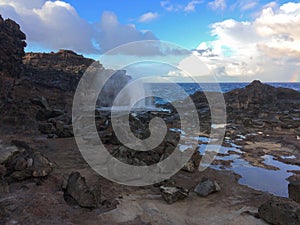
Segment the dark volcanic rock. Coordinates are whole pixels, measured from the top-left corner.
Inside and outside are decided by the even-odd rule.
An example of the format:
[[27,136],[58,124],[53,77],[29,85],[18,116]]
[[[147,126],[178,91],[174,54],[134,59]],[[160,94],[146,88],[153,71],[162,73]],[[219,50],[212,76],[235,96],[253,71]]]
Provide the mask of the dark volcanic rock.
[[216,181],[211,180],[207,178],[203,178],[199,184],[195,187],[194,191],[200,196],[205,197],[212,193],[220,191],[221,189],[219,185]]
[[244,88],[240,89],[236,89],[229,92],[225,94],[226,103],[230,106],[237,109],[251,109],[255,108],[259,109],[263,106],[268,106],[270,105],[275,106],[279,103],[293,101],[297,100],[299,103],[300,99],[300,92],[291,89],[285,88],[277,88],[268,84],[264,84],[257,80],[256,80]]
[[13,20],[9,19],[4,20],[0,14],[0,76],[2,72],[3,73],[9,76],[20,76],[22,71],[22,57],[25,55],[24,48],[26,45],[25,41],[26,37],[24,33],[20,30],[20,26],[15,22]]
[[172,204],[178,201],[186,198],[187,197],[188,197],[189,192],[188,190],[181,187],[169,187],[161,186],[160,189],[162,196],[162,197],[168,204]]
[[95,208],[99,205],[97,199],[101,197],[99,196],[95,196],[90,189],[86,183],[85,178],[81,176],[79,172],[72,172],[69,177],[68,182],[65,193],[65,199],[70,202],[70,198],[74,200],[79,206],[86,208]]
[[264,219],[267,222],[271,224],[278,225],[299,225],[300,223],[300,205],[297,203],[293,201],[286,199],[278,199],[276,200],[270,200],[259,207],[258,211],[260,218]]
[[290,182],[288,186],[289,198],[299,203],[300,203],[300,181],[290,181]]

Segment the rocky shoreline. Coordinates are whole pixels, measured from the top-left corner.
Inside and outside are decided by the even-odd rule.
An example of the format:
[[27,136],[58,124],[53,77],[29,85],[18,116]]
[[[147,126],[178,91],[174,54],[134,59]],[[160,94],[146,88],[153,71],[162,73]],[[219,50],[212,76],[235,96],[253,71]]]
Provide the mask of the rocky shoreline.
[[[143,187],[132,187],[113,183],[94,172],[84,160],[74,140],[71,113],[73,96],[78,82],[84,72],[94,61],[67,50],[62,50],[56,53],[24,53],[25,37],[17,24],[10,20],[4,20],[0,17],[1,36],[10,44],[0,42],[0,62],[0,162],[0,224],[138,224],[267,224],[300,224],[300,170],[291,170],[289,189],[291,199],[278,197],[266,192],[255,190],[239,183],[241,176],[228,169],[234,167],[236,159],[243,160],[253,167],[274,171],[281,169],[267,163],[264,157],[271,156],[273,160],[287,165],[300,166],[300,93],[291,89],[277,88],[264,84],[259,81],[254,81],[245,88],[232,91],[224,94],[227,110],[227,120],[225,136],[222,145],[226,152],[219,152],[212,166],[203,172],[197,170],[202,157],[201,146],[205,146],[211,131],[210,109],[205,96],[202,92],[197,92],[191,96],[196,105],[201,125],[198,138],[199,150],[195,152],[190,161],[177,173],[169,179],[154,185]],[[106,112],[100,111],[95,112],[96,125],[99,136],[114,157],[127,164],[139,166],[152,165],[168,157],[174,150],[178,143],[180,135],[180,119],[178,113],[169,105],[163,105],[170,112],[154,112],[132,113],[130,117],[131,128],[136,137],[144,139],[150,135],[148,125],[151,119],[158,116],[164,120],[168,128],[168,132],[161,145],[151,151],[141,152],[134,151],[121,145],[112,128],[110,115]],[[105,70],[100,63],[99,68]]]

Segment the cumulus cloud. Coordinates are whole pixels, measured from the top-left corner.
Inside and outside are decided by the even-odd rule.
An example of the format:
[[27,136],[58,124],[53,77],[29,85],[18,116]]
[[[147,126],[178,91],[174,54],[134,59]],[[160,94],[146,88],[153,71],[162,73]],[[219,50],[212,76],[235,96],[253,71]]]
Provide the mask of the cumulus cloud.
[[296,71],[300,72],[300,3],[287,3],[275,9],[272,7],[264,7],[259,16],[252,21],[244,21],[240,22],[235,20],[226,20],[212,25],[212,35],[217,39],[214,41],[202,43],[198,47],[196,52],[216,74],[231,76],[236,78],[241,77],[245,80],[250,80],[259,77],[265,80],[276,80],[287,81],[292,74]]
[[91,54],[97,54],[108,50],[120,44],[135,41],[152,39],[156,39],[154,35],[149,31],[142,32],[136,29],[134,25],[124,25],[119,22],[115,13],[104,12],[99,23],[92,24],[79,16],[75,8],[70,4],[63,1],[55,1],[33,0],[29,1],[17,0],[0,0],[0,12],[4,18],[11,18],[20,24],[22,30],[26,33],[29,46],[33,45],[37,45],[47,49],[57,50],[62,48],[69,49],[82,53]]
[[155,40],[156,38],[152,32],[148,31],[140,32],[142,31],[137,30],[133,24],[125,25],[121,24],[118,20],[116,15],[112,12],[104,12],[102,15],[101,21],[96,27],[99,32],[96,39],[100,44],[101,50],[105,52],[118,46],[124,44],[137,41],[144,40]]
[[208,3],[209,6],[214,10],[223,10],[225,9],[227,5],[226,6],[226,1],[224,0],[215,0],[213,1]]
[[148,12],[146,13],[141,16],[140,15],[139,22],[149,22],[159,17],[159,14],[154,12]]

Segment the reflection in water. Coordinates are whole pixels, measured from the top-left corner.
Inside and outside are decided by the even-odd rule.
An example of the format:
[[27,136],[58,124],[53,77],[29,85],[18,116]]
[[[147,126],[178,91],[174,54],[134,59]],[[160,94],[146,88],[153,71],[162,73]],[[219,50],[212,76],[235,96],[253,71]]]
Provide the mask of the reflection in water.
[[[269,165],[274,166],[281,170],[272,170],[253,166],[243,159],[237,154],[232,154],[228,156],[217,156],[216,159],[227,160],[234,160],[231,164],[232,168],[228,168],[225,170],[231,170],[240,175],[239,183],[250,187],[255,189],[271,193],[277,196],[288,197],[288,184],[289,182],[285,179],[294,174],[286,171],[290,170],[300,170],[300,166],[290,165],[274,160],[273,156],[269,155],[263,156],[265,165]],[[220,152],[226,154],[230,149],[238,153],[243,152],[238,149],[234,148],[228,148],[222,147]],[[211,165],[211,169],[212,168],[220,170],[225,169],[220,167],[220,165]],[[199,148],[203,150],[203,147]]]

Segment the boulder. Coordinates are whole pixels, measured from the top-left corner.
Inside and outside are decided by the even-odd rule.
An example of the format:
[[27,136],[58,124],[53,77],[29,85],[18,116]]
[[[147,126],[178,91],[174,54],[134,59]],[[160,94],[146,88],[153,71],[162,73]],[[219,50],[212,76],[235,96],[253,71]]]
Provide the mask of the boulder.
[[288,184],[288,188],[289,198],[299,203],[300,203],[300,181],[290,181],[289,186]]
[[78,172],[72,172],[69,177],[68,180],[67,186],[65,192],[65,198],[67,202],[70,201],[70,198],[75,201],[78,205],[84,208],[96,208],[98,205],[98,199],[100,199],[100,196],[95,196],[95,194],[91,191],[86,182],[85,178],[81,176],[82,175]]
[[205,197],[212,193],[220,191],[221,189],[218,183],[215,181],[208,178],[202,178],[201,182],[195,187],[194,192],[195,192],[200,196]]
[[53,164],[39,152],[31,149],[29,150],[21,150],[13,152],[3,163],[6,169],[5,178],[10,182],[15,181],[19,181],[24,180],[30,178],[46,177],[52,172]]
[[168,204],[172,204],[180,200],[184,199],[189,196],[189,192],[188,190],[181,187],[169,187],[161,186],[160,189],[162,197]]
[[278,225],[299,225],[300,223],[300,204],[288,199],[282,199],[284,198],[280,199],[272,199],[261,205],[258,210],[259,215],[262,219],[271,224]]

